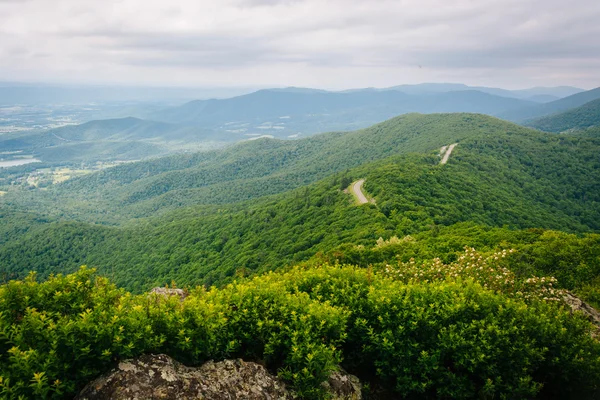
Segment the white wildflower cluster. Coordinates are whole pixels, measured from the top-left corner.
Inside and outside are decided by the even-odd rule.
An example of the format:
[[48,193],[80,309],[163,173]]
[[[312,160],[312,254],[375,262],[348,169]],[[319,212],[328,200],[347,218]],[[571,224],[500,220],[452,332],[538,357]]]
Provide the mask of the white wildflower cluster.
[[498,251],[485,258],[473,248],[466,247],[464,252],[455,263],[445,264],[439,258],[417,265],[413,259],[406,263],[400,263],[396,266],[386,265],[384,271],[386,275],[394,279],[406,282],[414,281],[423,282],[430,282],[461,279],[472,279],[488,289],[527,300],[538,299],[548,301],[558,301],[563,298],[564,291],[555,288],[557,281],[554,277],[533,277],[526,279],[518,279],[512,271],[502,265],[502,260],[514,253],[514,249]]
[[523,298],[528,299],[532,297],[540,298],[546,301],[561,301],[566,295],[566,291],[562,289],[558,289],[555,287],[557,283],[557,279],[553,277],[531,277],[523,281],[523,291],[519,293]]

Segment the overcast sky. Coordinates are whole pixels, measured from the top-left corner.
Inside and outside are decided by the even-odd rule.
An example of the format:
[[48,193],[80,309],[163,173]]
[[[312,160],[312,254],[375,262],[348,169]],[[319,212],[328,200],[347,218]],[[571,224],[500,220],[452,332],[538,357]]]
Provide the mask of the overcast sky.
[[600,0],[209,0],[0,0],[0,80],[12,81],[63,82],[105,84],[201,86],[299,86],[338,89],[369,86],[382,87],[406,83],[433,82],[455,82],[512,88],[536,86],[575,85],[586,89],[600,86]]

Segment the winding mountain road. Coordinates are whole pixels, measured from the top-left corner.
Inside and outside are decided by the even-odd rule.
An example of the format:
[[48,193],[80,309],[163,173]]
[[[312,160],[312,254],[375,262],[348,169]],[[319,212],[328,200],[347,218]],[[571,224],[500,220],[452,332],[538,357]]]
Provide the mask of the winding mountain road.
[[440,164],[446,164],[454,148],[457,144],[458,143],[455,143],[448,146],[443,146],[440,151],[440,154],[443,154],[443,157],[441,161],[440,160]]
[[369,202],[369,201],[362,191],[362,185],[363,185],[365,181],[364,179],[360,179],[353,184],[351,185],[351,189],[355,196],[359,204],[365,204]]
[[[350,185],[350,191],[356,199],[359,205],[365,204],[370,202],[369,200],[363,192],[362,187],[366,179],[361,179]],[[440,163],[442,165],[447,163],[451,154],[457,143],[455,143],[447,146],[443,146],[440,150],[440,156],[442,156]]]

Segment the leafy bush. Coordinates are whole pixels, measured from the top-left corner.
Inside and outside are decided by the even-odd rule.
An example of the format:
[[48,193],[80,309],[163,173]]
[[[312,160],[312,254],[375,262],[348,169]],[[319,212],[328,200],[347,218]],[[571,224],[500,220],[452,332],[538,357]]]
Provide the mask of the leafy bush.
[[322,393],[319,384],[327,379],[331,371],[335,369],[340,360],[340,353],[336,350],[345,337],[345,329],[348,312],[325,303],[314,301],[306,293],[291,293],[285,289],[285,283],[278,274],[269,274],[247,282],[231,284],[220,290],[214,289],[204,295],[199,291],[200,298],[210,304],[225,305],[226,309],[225,316],[227,320],[227,336],[230,347],[228,355],[247,359],[264,361],[269,368],[280,371],[281,376],[291,382],[299,393],[308,398],[317,397]]
[[335,346],[343,340],[346,311],[311,300],[308,295],[286,293],[274,278],[257,284],[239,284],[208,292],[198,289],[182,303],[178,299],[144,295],[135,296],[117,289],[104,278],[96,277],[93,270],[82,268],[77,274],[52,277],[44,283],[37,283],[33,273],[24,281],[12,281],[0,288],[0,391],[5,398],[58,398],[70,396],[92,379],[108,369],[119,359],[133,357],[148,352],[165,353],[189,364],[197,364],[212,358],[236,357],[265,362],[273,371],[281,370],[281,375],[292,383],[296,390],[307,398],[317,397],[322,393],[319,385],[339,362],[339,354]]
[[474,398],[528,398],[548,396],[590,398],[597,394],[600,375],[600,344],[592,339],[588,322],[561,309],[556,303],[540,302],[534,296],[525,303],[520,297],[491,292],[467,276],[430,282],[411,280],[404,282],[366,268],[325,266],[295,267],[284,273],[270,273],[220,288],[191,290],[185,300],[144,294],[135,296],[117,288],[92,270],[83,268],[73,275],[51,277],[48,281],[38,284],[33,273],[25,281],[12,281],[0,288],[0,392],[3,398],[68,398],[93,378],[106,371],[119,360],[147,353],[165,353],[189,365],[199,364],[207,360],[238,357],[262,363],[288,381],[301,397],[314,399],[327,397],[320,385],[339,364],[388,396]]
[[374,382],[388,392],[407,397],[430,398],[526,398],[556,396],[560,398],[591,398],[598,393],[598,379],[600,372],[600,345],[590,337],[589,323],[581,317],[575,318],[555,305],[530,299],[530,306],[517,298],[511,298],[487,290],[472,280],[449,280],[430,283],[412,281],[408,283],[387,279],[366,269],[326,267],[317,269],[291,271],[286,279],[293,290],[308,293],[314,298],[352,311],[344,347],[344,366],[364,380]]

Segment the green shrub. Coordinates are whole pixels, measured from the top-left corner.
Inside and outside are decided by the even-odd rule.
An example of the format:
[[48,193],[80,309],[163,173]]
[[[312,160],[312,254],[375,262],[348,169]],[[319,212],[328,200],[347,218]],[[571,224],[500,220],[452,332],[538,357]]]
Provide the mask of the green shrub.
[[332,370],[336,368],[340,361],[340,354],[337,348],[344,340],[347,314],[345,310],[313,300],[306,293],[291,293],[286,290],[285,283],[278,274],[271,273],[246,282],[231,284],[220,290],[213,289],[205,295],[206,301],[215,304],[227,305],[226,317],[228,330],[227,335],[230,345],[229,356],[264,361],[271,370],[279,370],[282,377],[292,383],[297,392],[308,398],[319,397],[322,393],[320,383],[326,380]]
[[295,267],[284,273],[271,273],[231,284],[221,289],[194,289],[184,301],[175,296],[167,298],[156,295],[131,295],[85,268],[72,275],[51,277],[47,282],[37,283],[33,274],[23,281],[13,281],[0,287],[0,393],[3,398],[69,398],[95,377],[111,368],[118,360],[146,353],[165,353],[189,365],[196,365],[210,359],[239,358],[262,363],[288,381],[301,397],[311,399],[326,398],[321,384],[340,363],[364,382],[390,396],[429,398],[532,398],[536,397],[591,398],[597,395],[600,378],[600,344],[590,337],[590,324],[579,316],[573,317],[556,302],[543,302],[532,296],[525,303],[523,298],[489,290],[469,277],[446,278],[433,282],[401,281],[367,269],[323,265],[303,268]]
[[557,305],[530,299],[529,305],[518,299],[491,292],[471,280],[440,281],[432,283],[416,282],[406,283],[384,278],[365,269],[325,267],[303,271],[298,269],[288,272],[287,279],[292,290],[309,293],[311,297],[351,310],[344,352],[344,366],[350,371],[392,393],[406,397],[431,398],[526,398],[556,396],[560,398],[592,398],[598,394],[598,379],[600,375],[600,344],[591,338],[589,323],[579,316],[573,317]]
[[347,313],[343,310],[311,300],[307,294],[288,294],[273,275],[255,283],[235,284],[221,290],[197,290],[182,303],[177,297],[165,298],[155,295],[133,295],[117,289],[104,278],[96,277],[93,270],[82,268],[77,274],[52,277],[44,283],[36,283],[34,273],[24,281],[13,281],[0,288],[0,393],[7,398],[60,398],[72,395],[90,380],[109,369],[119,359],[134,357],[143,353],[166,353],[188,364],[198,364],[210,359],[241,357],[247,360],[264,361],[268,367],[292,383],[293,387],[307,399],[323,395],[319,385],[338,364],[340,354],[335,348],[343,339]]

